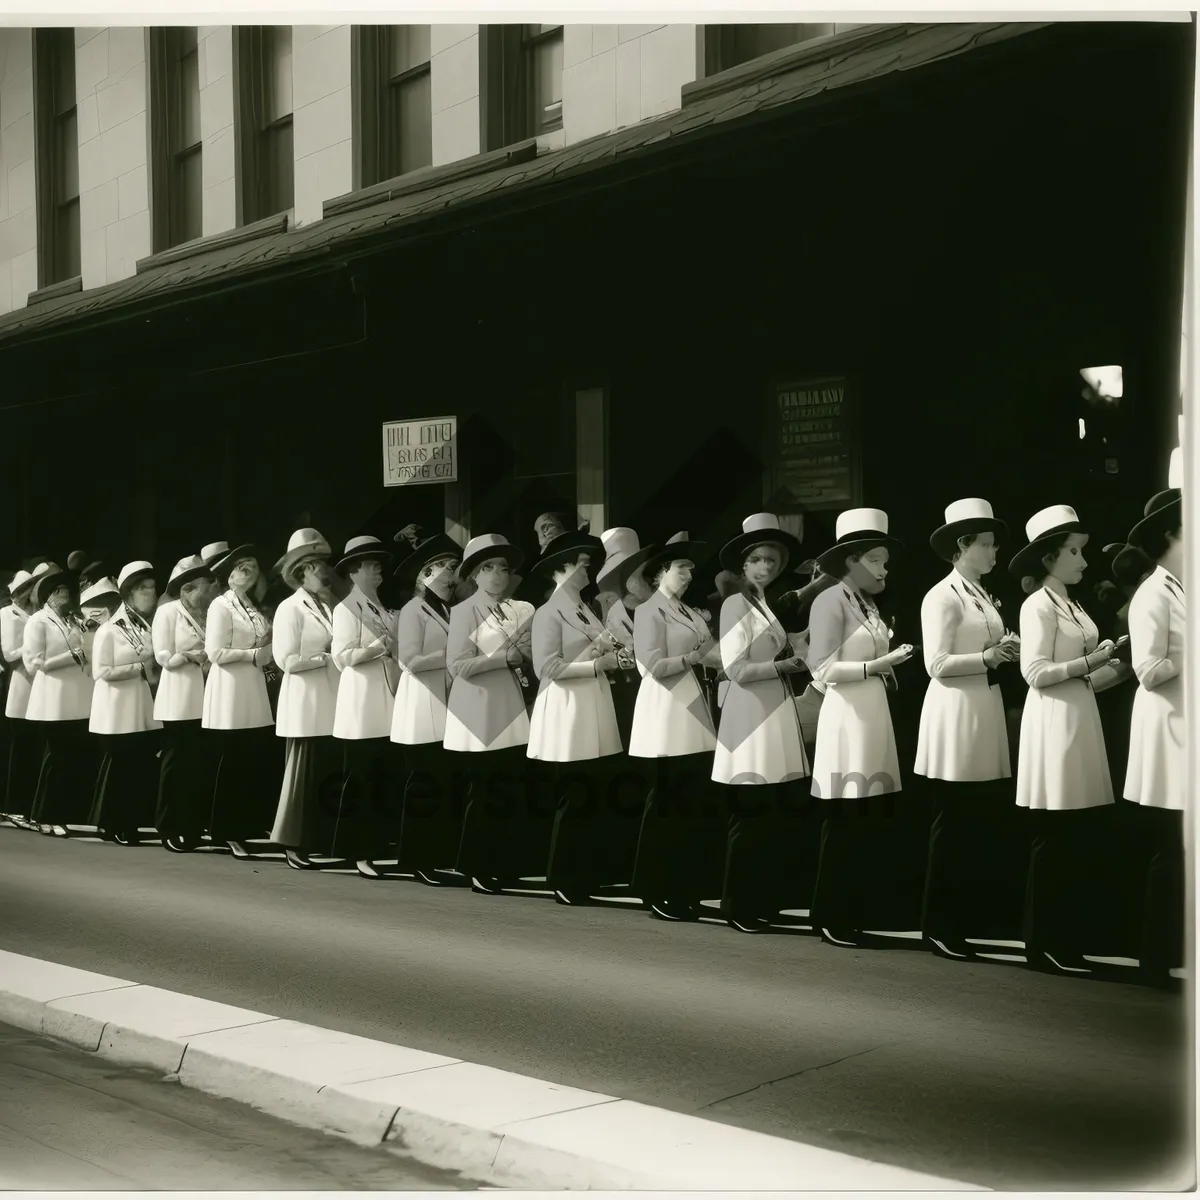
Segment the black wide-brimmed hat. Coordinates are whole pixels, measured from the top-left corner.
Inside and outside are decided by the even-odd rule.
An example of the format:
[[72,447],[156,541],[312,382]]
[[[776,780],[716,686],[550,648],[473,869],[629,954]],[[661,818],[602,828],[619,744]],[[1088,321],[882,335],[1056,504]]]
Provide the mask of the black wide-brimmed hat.
[[33,573],[34,579],[32,590],[32,597],[36,606],[42,606],[50,594],[60,586],[66,585],[69,581],[68,573],[56,563],[47,561],[38,565]]
[[789,563],[799,558],[802,542],[792,534],[783,530],[776,515],[771,513],[756,513],[746,518],[742,524],[742,532],[723,545],[719,553],[719,560],[722,567],[740,576],[747,552],[755,546],[770,543],[781,546],[785,553],[785,560],[781,565],[781,575]]
[[208,563],[208,569],[216,579],[222,582],[226,581],[237,561],[242,558],[253,558],[257,562],[259,558],[257,547],[251,543],[245,543],[228,550]]
[[1144,505],[1143,518],[1131,529],[1126,541],[1140,550],[1144,549],[1145,540],[1151,535],[1179,527],[1182,522],[1182,490],[1176,487],[1167,489],[1156,494]]
[[680,531],[670,536],[664,543],[649,546],[644,552],[645,557],[640,566],[646,578],[650,579],[657,568],[675,561],[686,560],[698,565],[706,560],[711,552],[708,542],[691,539],[688,531]]
[[1033,515],[1026,523],[1025,530],[1028,544],[1016,553],[1008,564],[1009,573],[1018,578],[1035,575],[1041,571],[1040,559],[1049,551],[1049,544],[1063,535],[1074,533],[1084,534],[1084,530],[1074,509],[1066,505],[1054,505],[1043,509]]
[[1008,537],[1006,522],[994,517],[990,503],[980,498],[959,499],[945,508],[945,523],[930,535],[929,544],[939,558],[951,562],[958,549],[958,538],[988,532],[993,533],[997,541]]
[[343,555],[335,565],[335,569],[344,574],[360,562],[373,559],[378,561],[386,568],[393,560],[394,556],[380,539],[369,535],[363,535],[350,539],[346,544]]
[[582,552],[592,555],[592,568],[598,570],[603,563],[605,556],[604,544],[600,538],[582,530],[567,532],[556,537],[547,544],[542,554],[530,567],[530,574],[545,575],[552,572],[557,568],[571,561]]
[[835,529],[837,539],[834,545],[817,557],[816,562],[823,572],[840,574],[847,556],[864,554],[873,548],[886,547],[890,552],[904,549],[903,543],[889,534],[889,522],[887,514],[882,510],[870,508],[859,508],[845,511],[838,516]]
[[1101,550],[1109,559],[1110,574],[1115,582],[1124,587],[1135,587],[1148,574],[1154,570],[1155,564],[1144,552],[1137,547],[1124,542],[1106,544]]
[[395,578],[402,580],[415,580],[423,568],[432,561],[443,558],[452,558],[458,562],[463,558],[463,548],[446,533],[439,533],[417,542],[410,554],[400,561],[393,574]]

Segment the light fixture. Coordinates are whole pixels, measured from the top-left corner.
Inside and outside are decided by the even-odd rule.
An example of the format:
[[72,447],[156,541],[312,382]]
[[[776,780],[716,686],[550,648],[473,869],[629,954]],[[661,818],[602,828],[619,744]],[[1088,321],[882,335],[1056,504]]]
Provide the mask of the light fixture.
[[1080,369],[1080,375],[1088,386],[1083,395],[1090,399],[1094,397],[1110,403],[1118,403],[1123,395],[1123,369],[1118,364]]
[[1079,418],[1078,424],[1079,428],[1079,437],[1082,441],[1086,436],[1086,426],[1084,418]]

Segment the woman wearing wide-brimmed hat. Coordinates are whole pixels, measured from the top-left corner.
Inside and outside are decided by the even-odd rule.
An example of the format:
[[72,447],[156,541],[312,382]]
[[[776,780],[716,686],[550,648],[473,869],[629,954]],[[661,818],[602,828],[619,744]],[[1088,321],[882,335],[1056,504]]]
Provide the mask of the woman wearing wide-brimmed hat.
[[443,748],[449,680],[446,653],[456,575],[462,556],[462,547],[444,532],[411,543],[404,537],[406,553],[393,574],[399,588],[410,595],[398,613],[395,652],[400,672],[390,734],[397,775],[403,782],[403,795],[396,798],[402,808],[398,868],[412,873],[420,881],[433,886],[446,883],[467,884],[467,879],[445,870],[455,865],[462,829],[450,797],[449,758]]
[[1009,570],[1028,595],[1020,614],[1020,665],[1029,687],[1022,716],[1018,759],[1016,804],[1027,811],[1033,835],[1025,897],[1024,936],[1028,964],[1044,969],[1086,972],[1083,953],[1103,953],[1097,914],[1112,826],[1114,796],[1095,693],[1128,678],[1129,668],[1115,659],[1116,645],[1100,641],[1094,621],[1068,592],[1081,581],[1087,563],[1083,553],[1088,537],[1073,507],[1055,504],[1039,511],[1026,522],[1027,544],[1010,561]]
[[344,773],[332,854],[355,861],[360,875],[377,880],[385,874],[375,863],[396,856],[399,838],[399,782],[390,769],[390,734],[399,672],[394,659],[396,617],[378,598],[384,570],[394,558],[380,539],[365,535],[350,539],[335,569],[352,587],[334,612],[332,654],[341,672],[332,735],[341,742],[344,758]]
[[160,675],[154,702],[154,718],[162,724],[162,748],[159,760],[155,824],[165,849],[181,854],[198,846],[209,819],[217,765],[205,751],[206,740],[202,726],[206,674],[210,667],[205,649],[207,615],[215,593],[215,580],[202,558],[196,554],[179,560],[173,567],[152,623],[151,638]]
[[924,596],[921,612],[924,664],[930,680],[922,705],[914,774],[923,778],[933,817],[929,840],[922,917],[923,933],[937,955],[954,958],[971,958],[967,937],[1010,939],[1019,935],[1022,860],[1017,850],[1008,735],[998,673],[1019,659],[1019,639],[1007,630],[998,606],[983,580],[995,567],[997,547],[1007,536],[1007,527],[984,498],[966,498],[946,506],[944,523],[928,539],[935,554],[953,569]]
[[523,562],[523,554],[502,535],[487,532],[468,541],[459,570],[459,578],[475,585],[475,591],[451,609],[446,654],[450,679],[443,747],[454,755],[452,803],[458,804],[463,794],[467,796],[456,868],[477,891],[493,894],[515,881],[514,871],[529,865],[520,855],[529,821],[526,754],[530,725],[525,692],[531,681],[531,627],[535,608],[526,601],[507,599],[512,574]]
[[[890,651],[891,632],[875,600],[885,589],[890,555],[904,547],[890,534],[887,514],[881,509],[861,508],[842,512],[836,521],[836,543],[816,559],[821,570],[841,582],[817,595],[810,612],[808,661],[814,678],[826,688],[819,716],[811,792],[824,806],[819,866],[812,904],[813,922],[829,944],[859,945],[866,914],[864,880],[878,870],[881,842],[900,835],[902,813],[894,798],[902,784],[887,690],[896,684],[894,668],[909,659],[914,648],[907,644]],[[913,908],[898,927],[909,930],[918,919],[924,872],[924,845],[913,844],[886,859],[897,883],[906,882],[897,909]]]
[[634,617],[637,607],[652,596],[654,590],[646,580],[644,572],[652,547],[641,548],[637,532],[627,527],[614,527],[603,532],[600,537],[605,553],[603,562],[594,574],[606,628],[616,643],[620,667],[608,676],[623,746],[628,744],[632,729],[633,713],[641,677],[634,658]]
[[272,653],[282,676],[276,718],[275,735],[286,740],[286,761],[271,841],[285,848],[288,865],[301,870],[342,864],[337,857],[314,861],[312,854],[332,855],[342,777],[342,747],[332,738],[340,676],[332,654],[334,619],[337,600],[332,548],[318,530],[308,527],[293,532],[284,557],[276,564],[278,576],[293,592],[278,605],[274,615]]
[[763,929],[785,904],[792,848],[783,842],[786,812],[806,809],[810,764],[803,745],[791,677],[808,673],[805,664],[792,650],[787,633],[766,600],[766,590],[801,553],[800,539],[783,529],[775,513],[755,513],[742,522],[742,531],[720,550],[720,566],[739,577],[738,591],[723,600],[720,615],[720,653],[728,681],[721,710],[711,779],[728,787],[730,810],[721,912],[732,927],[745,933]]
[[11,603],[0,610],[0,643],[8,675],[4,713],[9,726],[9,743],[6,757],[4,812],[27,828],[30,822],[41,752],[38,727],[26,718],[32,680],[23,662],[23,646],[26,627],[34,610],[31,599],[35,576],[29,571],[19,570],[9,585]]
[[276,741],[264,669],[271,660],[272,622],[253,597],[259,594],[262,574],[257,551],[252,544],[240,544],[205,562],[222,591],[211,601],[206,618],[204,650],[209,662],[202,708],[202,728],[219,760],[208,825],[214,843],[226,842],[236,858],[253,858],[247,841],[265,838],[275,815],[282,764]]
[[44,740],[41,766],[32,816],[44,832],[67,837],[67,825],[86,825],[91,806],[95,761],[94,746],[88,737],[93,681],[83,647],[83,632],[67,613],[71,599],[66,573],[51,561],[37,566],[31,594],[35,611],[26,625],[23,646],[23,664],[32,681],[26,719],[38,723]]
[[96,630],[91,661],[94,685],[88,731],[97,737],[103,754],[96,780],[90,821],[104,836],[124,846],[137,843],[141,826],[153,823],[156,804],[162,724],[155,719],[150,670],[155,663],[150,620],[157,600],[153,565],[142,559],[124,565],[117,579],[120,603],[113,615]]
[[1132,529],[1127,540],[1154,564],[1154,570],[1135,592],[1129,608],[1129,630],[1132,665],[1138,681],[1132,712],[1129,760],[1123,788],[1124,798],[1133,802],[1148,863],[1143,892],[1139,966],[1146,979],[1164,981],[1171,969],[1183,967],[1185,909],[1183,815],[1190,789],[1183,687],[1187,610],[1184,576],[1181,451],[1173,453],[1167,489],[1154,495],[1144,507],[1142,519]]
[[[538,793],[531,801],[526,847],[532,857],[545,833],[549,835],[547,882],[560,904],[584,903],[602,886],[629,882],[635,849],[631,819],[642,801],[635,785],[624,798],[617,794],[623,750],[608,675],[621,669],[615,639],[581,597],[593,570],[604,561],[603,541],[587,532],[567,532],[550,541],[529,574],[553,582],[553,592],[534,615],[532,630],[533,669],[540,683],[530,720],[528,758],[539,765],[530,778]],[[554,802],[552,824],[542,818],[542,800]],[[621,838],[622,824],[629,835]]]
[[724,789],[712,780],[712,757],[718,741],[711,711],[697,672],[721,666],[721,650],[702,615],[683,602],[697,564],[707,556],[707,545],[679,531],[662,544],[649,547],[637,567],[654,591],[634,612],[634,649],[641,676],[628,751],[631,761],[654,760],[640,824],[632,889],[661,920],[691,920],[699,917],[701,901],[720,894],[726,850],[727,823]]

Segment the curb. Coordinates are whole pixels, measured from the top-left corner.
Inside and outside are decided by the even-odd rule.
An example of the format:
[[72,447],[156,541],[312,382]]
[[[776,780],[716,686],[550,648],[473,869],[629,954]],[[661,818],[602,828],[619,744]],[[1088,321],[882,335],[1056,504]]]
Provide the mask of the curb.
[[123,1065],[154,1069],[204,1093],[245,1103],[279,1118],[369,1146],[378,1145],[491,1186],[551,1190],[989,1190],[663,1109],[572,1088],[452,1058],[304,1024],[0,950],[0,1021],[61,1041]]

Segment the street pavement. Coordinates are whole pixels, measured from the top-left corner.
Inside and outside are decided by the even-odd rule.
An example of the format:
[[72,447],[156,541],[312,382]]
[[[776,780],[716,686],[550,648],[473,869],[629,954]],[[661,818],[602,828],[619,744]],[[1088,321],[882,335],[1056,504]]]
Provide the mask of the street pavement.
[[0,1024],[0,1188],[13,1190],[447,1190],[474,1186],[455,1175],[405,1160],[383,1148],[362,1148],[342,1139],[297,1127],[244,1105],[204,1095],[150,1071],[117,1066],[103,1058]]
[[1129,985],[1050,977],[1009,966],[951,963],[917,951],[837,949],[800,934],[741,935],[718,925],[664,923],[630,908],[564,908],[542,898],[492,897],[404,882],[290,870],[281,862],[241,862],[216,854],[170,855],[159,847],[70,842],[0,827],[0,949],[637,1101],[962,1181],[1002,1189],[1178,1189],[1192,1183],[1181,1154],[1189,1136],[1187,1013],[1184,998]]

